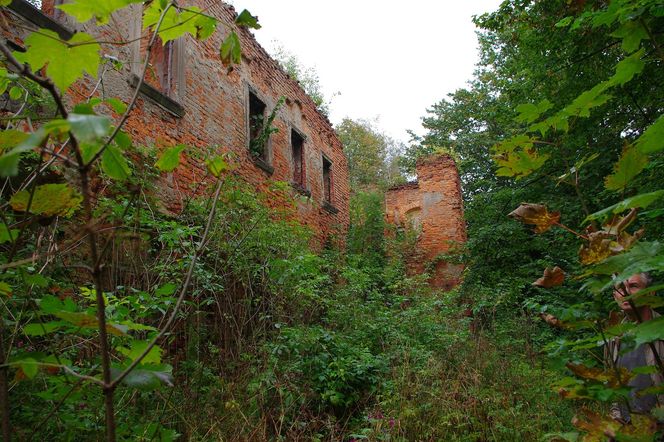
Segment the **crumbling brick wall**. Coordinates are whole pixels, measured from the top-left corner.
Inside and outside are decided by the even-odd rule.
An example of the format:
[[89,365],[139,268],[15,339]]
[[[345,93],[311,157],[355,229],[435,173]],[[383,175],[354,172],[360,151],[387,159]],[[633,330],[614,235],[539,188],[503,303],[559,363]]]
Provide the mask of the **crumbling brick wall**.
[[450,289],[459,283],[463,266],[445,261],[440,257],[466,241],[466,232],[463,214],[463,207],[459,175],[455,162],[449,155],[444,154],[421,158],[417,163],[417,181],[394,187],[388,190],[385,201],[386,218],[389,223],[396,225],[398,229],[413,229],[417,235],[415,253],[407,259],[407,266],[410,274],[419,274],[428,271],[431,275],[431,284],[436,287]]
[[[315,231],[318,246],[332,236],[343,239],[348,226],[349,187],[347,162],[340,143],[328,119],[317,110],[315,105],[295,80],[290,78],[257,42],[250,31],[235,25],[236,11],[225,3],[202,0],[187,0],[187,6],[197,6],[218,20],[217,31],[206,41],[198,41],[188,34],[173,42],[166,53],[151,57],[148,85],[144,86],[124,130],[130,134],[135,144],[162,148],[182,143],[189,146],[185,162],[172,173],[164,176],[158,186],[161,199],[168,210],[176,213],[194,192],[202,193],[212,179],[206,172],[204,158],[217,153],[233,153],[235,166],[232,172],[264,193],[269,193],[273,181],[295,182],[291,190],[297,198],[297,218]],[[124,63],[119,71],[106,66],[99,68],[104,80],[93,95],[119,98],[128,104],[135,90],[136,76],[142,70],[147,32],[141,27],[142,4],[134,4],[114,14],[109,24],[98,29],[92,23],[81,25],[53,7],[53,0],[43,0],[43,12],[34,10],[36,19],[26,12],[24,0],[13,0],[22,7],[7,13],[9,21],[22,21],[22,27],[37,29],[36,22],[43,26],[45,15],[66,31],[84,31],[108,41],[130,41],[124,46],[103,46],[103,53]],[[285,104],[278,112],[273,124],[279,131],[270,137],[265,162],[258,161],[249,153],[249,128],[248,105],[250,91],[264,103],[267,115],[274,109],[280,97],[285,97]],[[222,40],[233,30],[239,35],[243,51],[241,64],[228,72],[219,59],[219,50]],[[85,78],[75,84],[67,97],[73,101],[86,100],[97,83],[97,79]],[[292,129],[304,138],[301,167],[296,167],[291,148]],[[324,156],[331,173],[332,190],[326,198],[323,178]],[[155,66],[165,60],[169,63],[167,76],[163,74],[163,66]],[[20,46],[22,37],[4,35]],[[150,81],[156,72],[161,81]],[[270,198],[273,204],[279,204],[279,200]]]

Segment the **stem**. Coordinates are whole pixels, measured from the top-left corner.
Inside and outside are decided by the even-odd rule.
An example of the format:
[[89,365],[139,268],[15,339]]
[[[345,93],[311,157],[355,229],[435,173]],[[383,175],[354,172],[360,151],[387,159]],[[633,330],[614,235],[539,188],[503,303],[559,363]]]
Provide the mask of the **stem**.
[[11,441],[11,432],[9,410],[10,410],[9,403],[7,372],[7,366],[4,365],[6,358],[4,344],[4,338],[5,331],[4,322],[4,318],[0,318],[0,361],[2,361],[3,366],[0,369],[0,411],[2,414],[2,422],[1,420],[3,440],[7,442]]
[[553,224],[575,235],[576,236],[585,240],[589,240],[587,236],[581,234],[566,226],[565,225],[558,222],[554,222]]
[[113,397],[115,388],[111,383],[111,372],[110,349],[106,326],[105,302],[104,300],[101,276],[101,267],[99,264],[97,242],[97,232],[92,226],[91,220],[93,216],[88,171],[82,167],[79,169],[85,218],[85,225],[84,229],[87,230],[90,253],[90,259],[92,266],[92,274],[95,290],[95,295],[97,307],[97,316],[102,367],[103,390],[105,407],[106,439],[110,442],[115,442],[115,425]]

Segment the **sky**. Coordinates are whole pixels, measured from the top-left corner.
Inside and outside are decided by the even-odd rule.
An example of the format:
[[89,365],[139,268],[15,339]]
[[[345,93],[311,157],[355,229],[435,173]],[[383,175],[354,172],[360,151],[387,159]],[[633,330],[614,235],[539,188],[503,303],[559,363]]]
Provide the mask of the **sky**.
[[331,98],[330,119],[335,125],[345,118],[374,120],[377,128],[394,139],[405,142],[409,140],[407,129],[423,135],[421,120],[427,109],[453,91],[463,87],[471,77],[478,57],[475,27],[471,20],[472,15],[497,10],[500,0],[412,0],[406,1],[384,0],[336,0],[332,1],[300,0],[235,0],[231,2],[239,12],[245,8],[258,17],[262,28],[254,32],[258,42],[270,51],[276,42],[298,58],[304,67],[313,67],[318,73],[324,95]]

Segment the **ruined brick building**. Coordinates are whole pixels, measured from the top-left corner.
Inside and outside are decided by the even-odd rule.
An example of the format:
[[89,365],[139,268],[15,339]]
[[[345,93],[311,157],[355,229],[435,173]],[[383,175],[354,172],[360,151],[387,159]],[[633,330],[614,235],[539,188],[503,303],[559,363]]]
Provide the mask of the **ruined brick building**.
[[[188,34],[164,46],[160,44],[150,57],[150,66],[135,109],[125,127],[135,144],[160,148],[181,144],[189,146],[185,162],[160,182],[160,197],[170,211],[177,212],[183,203],[206,178],[205,158],[218,153],[232,152],[235,159],[234,173],[260,191],[269,192],[271,181],[290,182],[293,195],[298,195],[298,218],[313,229],[320,245],[332,234],[343,237],[348,225],[349,184],[347,162],[340,143],[330,123],[295,80],[290,78],[256,41],[249,30],[235,26],[236,13],[231,5],[203,0],[187,0],[187,6],[198,6],[218,20],[217,31],[207,40],[198,41]],[[121,61],[122,69],[114,69],[110,63],[99,68],[103,80],[94,94],[120,98],[127,104],[134,93],[146,51],[146,39],[142,24],[143,3],[134,4],[115,13],[108,24],[98,28],[91,22],[82,26],[54,7],[63,0],[42,0],[40,10],[24,0],[12,0],[8,20],[21,24],[19,35],[3,35],[15,49],[21,51],[22,39],[31,29],[46,28],[58,33],[65,40],[78,31],[87,31],[101,40],[130,42],[119,46],[102,46],[106,56]],[[277,112],[273,125],[279,131],[271,135],[259,156],[250,154],[250,140],[257,135],[251,126],[255,118],[268,116],[275,108],[280,97],[286,98],[284,104]],[[233,30],[239,35],[242,48],[242,62],[228,73],[220,61],[219,50],[222,40]],[[96,79],[88,78],[78,82],[70,91],[70,98],[80,102],[88,98],[96,84]]]
[[463,214],[463,207],[459,175],[454,160],[448,155],[444,154],[421,158],[417,163],[417,181],[393,187],[386,194],[386,216],[389,223],[396,225],[398,229],[410,230],[417,236],[414,255],[407,257],[407,266],[410,274],[419,274],[427,271],[431,276],[431,285],[449,290],[459,283],[463,266],[446,261],[442,256],[466,240],[466,232]]

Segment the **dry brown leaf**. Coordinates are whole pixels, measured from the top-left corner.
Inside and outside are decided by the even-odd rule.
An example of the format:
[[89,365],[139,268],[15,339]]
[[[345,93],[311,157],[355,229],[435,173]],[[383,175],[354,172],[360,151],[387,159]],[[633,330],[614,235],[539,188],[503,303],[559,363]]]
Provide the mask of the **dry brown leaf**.
[[508,216],[516,219],[526,224],[536,225],[534,231],[537,233],[543,233],[549,229],[560,220],[560,212],[548,212],[546,206],[538,204],[526,203],[522,203],[518,208],[511,212]]
[[565,277],[564,271],[560,267],[556,266],[552,268],[548,266],[544,271],[543,276],[536,280],[532,285],[544,288],[549,288],[561,285],[564,281]]
[[604,231],[600,231],[588,234],[588,244],[582,244],[579,251],[580,262],[585,265],[595,264],[604,260],[613,254],[612,248],[618,246],[617,242],[613,240],[611,235]]
[[601,382],[612,388],[618,387],[622,385],[626,385],[633,376],[628,370],[622,367],[615,370],[605,370],[601,368],[593,367],[588,367],[582,364],[567,363],[565,366],[577,376],[585,379],[589,379]]
[[569,325],[550,314],[546,313],[540,313],[538,316],[548,324],[555,327],[563,329],[567,329],[570,328]]
[[647,438],[644,440],[650,440],[657,430],[657,422],[652,416],[633,413],[630,424],[625,425],[609,417],[606,417],[586,409],[580,410],[581,417],[578,413],[572,420],[572,424],[577,428],[588,433],[580,440],[588,442],[604,441],[608,438],[614,439],[623,435],[638,439]]

